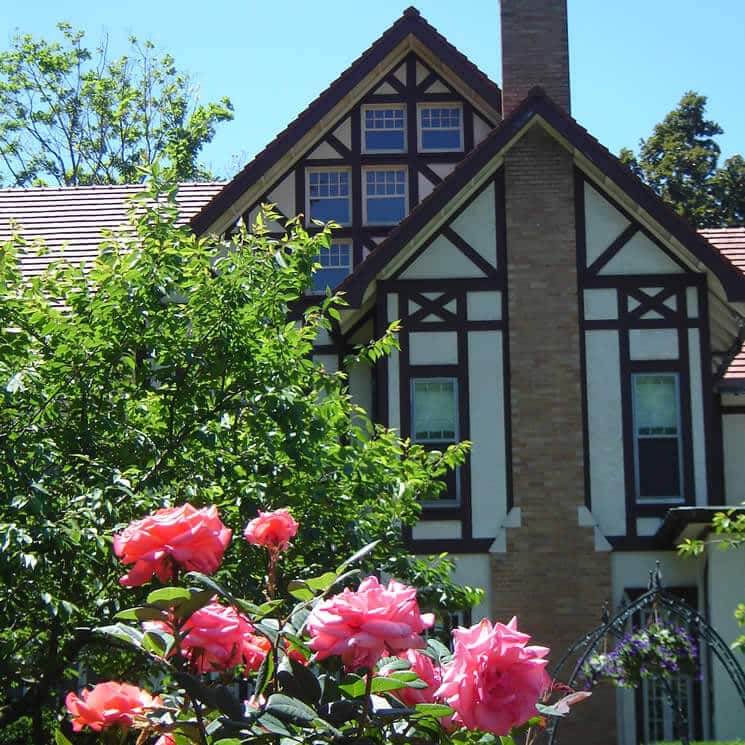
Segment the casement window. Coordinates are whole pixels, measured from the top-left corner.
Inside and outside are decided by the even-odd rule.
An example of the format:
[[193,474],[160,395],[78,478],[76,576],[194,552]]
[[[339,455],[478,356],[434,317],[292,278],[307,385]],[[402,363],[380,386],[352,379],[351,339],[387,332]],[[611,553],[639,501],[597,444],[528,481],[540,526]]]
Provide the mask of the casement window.
[[352,271],[352,242],[335,241],[327,248],[321,248],[317,261],[321,266],[313,275],[312,293],[325,293],[327,288],[335,289]]
[[[458,382],[456,378],[412,378],[411,383],[411,440],[433,450],[442,450],[458,441],[459,431]],[[438,495],[436,499],[427,502],[428,506],[452,506],[460,501],[458,470],[448,472],[445,490]]]
[[638,502],[678,502],[683,500],[683,470],[679,378],[676,373],[637,373],[632,375],[633,425],[636,497]]
[[362,147],[364,153],[402,153],[406,151],[406,142],[405,109],[403,105],[371,105],[362,107]]
[[367,225],[392,225],[398,223],[406,216],[408,209],[407,169],[403,167],[393,167],[389,168],[363,168],[363,222]]
[[324,222],[333,221],[341,225],[351,225],[351,188],[350,183],[351,177],[349,169],[329,168],[307,170],[307,205],[306,213],[309,220],[315,219]]
[[453,151],[462,151],[464,146],[463,127],[463,113],[461,104],[428,104],[419,106],[418,111],[419,120],[418,125],[419,151],[424,152]]

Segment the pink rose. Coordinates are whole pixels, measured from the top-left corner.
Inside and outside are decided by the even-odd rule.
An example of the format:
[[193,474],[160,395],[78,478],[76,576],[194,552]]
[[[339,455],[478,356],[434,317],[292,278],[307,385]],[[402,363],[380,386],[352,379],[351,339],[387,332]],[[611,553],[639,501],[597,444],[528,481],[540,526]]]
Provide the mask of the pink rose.
[[497,623],[493,625],[486,619],[468,629],[460,628],[453,632],[455,647],[452,661],[443,666],[442,685],[434,694],[443,698],[456,712],[453,720],[471,729],[481,729],[502,736],[508,735],[511,728],[522,724],[537,714],[536,704],[552,682],[545,670],[548,660],[544,659],[550,649],[538,646],[526,646],[531,637],[517,630],[517,619],[513,618],[507,625]]
[[372,669],[380,658],[386,654],[394,654],[407,649],[425,647],[424,640],[418,635],[434,623],[434,614],[420,614],[416,598],[416,590],[393,580],[383,587],[375,577],[368,577],[361,582],[357,591],[353,592],[348,589],[316,606],[308,618],[307,629],[312,639],[308,646],[315,651],[314,659],[320,660],[333,655],[340,655],[346,670],[354,670],[363,667]]
[[184,656],[191,661],[199,672],[223,671],[238,665],[245,665],[247,670],[257,670],[271,647],[269,640],[265,637],[254,634],[254,626],[244,617],[238,614],[233,607],[223,605],[213,602],[192,614],[182,628],[183,639],[181,643],[181,650]]
[[296,535],[299,526],[287,509],[279,509],[272,512],[265,512],[259,511],[259,516],[248,523],[244,531],[244,537],[250,544],[267,548],[271,553],[276,555],[288,548],[291,539]]
[[[411,666],[411,671],[416,673],[421,680],[427,683],[427,688],[413,688],[407,687],[391,692],[408,707],[413,708],[419,703],[435,703],[435,692],[441,684],[441,668],[435,665],[430,657],[414,649],[410,649],[405,652],[398,654],[400,658],[407,660]],[[380,674],[386,677],[395,671],[382,670]]]
[[128,573],[120,579],[120,584],[128,586],[139,586],[151,580],[154,574],[164,583],[173,575],[174,567],[210,574],[218,569],[232,533],[219,519],[216,506],[198,509],[187,503],[179,507],[161,509],[154,514],[130,523],[121,534],[114,536],[114,551],[124,564],[135,564]]
[[79,732],[85,725],[96,732],[117,725],[127,728],[133,725],[136,719],[144,717],[145,711],[163,706],[160,698],[151,696],[148,692],[130,684],[113,682],[105,682],[88,689],[83,690],[80,697],[73,692],[68,693],[64,703],[72,716],[73,731]]

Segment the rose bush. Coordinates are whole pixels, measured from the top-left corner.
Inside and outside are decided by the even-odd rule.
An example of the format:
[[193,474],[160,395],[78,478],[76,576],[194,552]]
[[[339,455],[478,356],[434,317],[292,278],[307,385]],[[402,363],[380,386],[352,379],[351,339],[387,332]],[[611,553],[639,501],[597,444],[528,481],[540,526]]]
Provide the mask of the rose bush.
[[[357,572],[350,567],[375,547],[371,545],[323,576],[288,582],[285,597],[274,597],[260,605],[235,596],[205,572],[193,571],[167,586],[150,591],[145,604],[118,613],[120,621],[137,621],[135,628],[122,622],[98,629],[99,633],[129,645],[164,669],[163,688],[158,697],[126,683],[106,682],[78,695],[71,692],[66,700],[74,731],[140,728],[139,744],[171,745],[261,742],[367,743],[470,742],[470,731],[492,734],[507,744],[515,727],[540,725],[548,715],[563,716],[580,697],[568,695],[551,707],[546,705],[553,686],[546,670],[548,648],[528,645],[530,637],[517,629],[517,621],[492,624],[487,620],[453,632],[454,652],[421,635],[435,624],[433,615],[420,612],[415,589],[392,579],[383,585],[375,576],[363,578],[357,587],[332,594],[333,587],[348,584]],[[175,579],[161,567],[214,566],[227,544],[216,510],[196,510],[186,504],[134,522],[119,536],[116,549],[123,561],[135,562],[135,580],[146,575]],[[256,545],[270,547],[269,567],[273,566],[272,547],[287,546],[290,535],[277,533]],[[193,544],[175,524],[175,514],[193,527]],[[251,698],[239,700],[232,685],[237,679]],[[209,558],[199,556],[199,548],[207,546]],[[57,743],[67,741],[60,731]]]
[[161,509],[154,514],[132,523],[119,535],[114,536],[114,551],[124,564],[135,564],[119,581],[126,586],[136,586],[144,584],[156,576],[163,582],[168,581],[173,575],[175,569],[194,570],[211,575],[220,565],[224,551],[230,540],[232,533],[219,519],[216,507],[197,509],[187,503],[179,507]]

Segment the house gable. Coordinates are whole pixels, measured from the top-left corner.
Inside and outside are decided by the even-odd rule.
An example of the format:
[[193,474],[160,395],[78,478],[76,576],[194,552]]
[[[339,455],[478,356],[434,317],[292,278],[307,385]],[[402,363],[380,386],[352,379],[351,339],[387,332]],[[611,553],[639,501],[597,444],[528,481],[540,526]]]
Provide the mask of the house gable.
[[[437,184],[441,179],[436,169],[427,169],[428,164],[446,165],[461,159],[500,119],[500,91],[496,85],[420,16],[416,9],[411,8],[391,27],[232,180],[191,222],[197,233],[226,231],[239,218],[248,219],[251,211],[269,196],[291,169],[304,159],[321,168],[339,165],[349,168],[354,181],[358,181],[360,161],[365,160],[360,135],[360,118],[364,106],[404,105],[407,144],[403,158],[380,158],[374,163],[401,162],[409,169],[408,188],[409,208],[419,201],[418,188],[421,178],[427,194],[427,183]],[[426,103],[462,106],[463,143],[457,152],[432,152],[420,163],[416,158],[418,137],[422,135],[417,130],[418,106]],[[303,190],[303,179],[296,178],[296,191],[292,214],[307,212]],[[362,223],[361,205],[351,205],[354,216]],[[358,241],[369,249],[375,245],[375,236]],[[363,253],[362,245],[354,246],[358,257]]]

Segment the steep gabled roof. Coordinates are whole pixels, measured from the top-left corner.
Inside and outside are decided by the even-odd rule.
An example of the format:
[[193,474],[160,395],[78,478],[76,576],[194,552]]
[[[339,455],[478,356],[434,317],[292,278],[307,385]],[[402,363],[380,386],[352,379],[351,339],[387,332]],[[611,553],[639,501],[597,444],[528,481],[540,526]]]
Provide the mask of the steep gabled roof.
[[539,117],[642,208],[664,229],[680,242],[720,280],[730,301],[745,301],[745,275],[692,226],[679,216],[617,158],[574,119],[550,99],[541,88],[534,88],[525,100],[468,155],[456,167],[378,246],[339,287],[353,306],[360,304],[367,286],[391,259],[439,213],[453,198],[535,118]]
[[272,166],[289,152],[292,147],[347,95],[410,34],[415,37],[428,48],[482,98],[493,105],[495,110],[501,111],[501,91],[495,83],[421,16],[416,8],[408,7],[401,17],[312,102],[249,163],[190,221],[197,235],[204,232],[249,188]]
[[[0,243],[10,239],[13,232],[11,221],[22,227],[21,234],[26,240],[44,239],[47,251],[41,256],[31,253],[23,256],[21,262],[22,271],[28,275],[38,274],[52,261],[63,258],[72,263],[90,264],[97,257],[103,230],[119,230],[127,224],[129,204],[126,198],[146,188],[141,184],[52,188],[0,189]],[[185,224],[212,197],[222,188],[223,183],[181,183],[177,195],[181,223]]]

